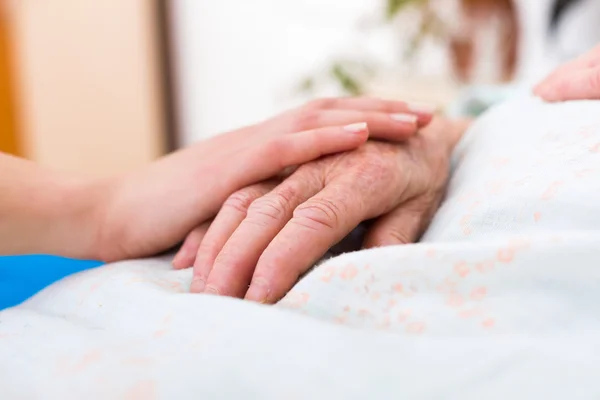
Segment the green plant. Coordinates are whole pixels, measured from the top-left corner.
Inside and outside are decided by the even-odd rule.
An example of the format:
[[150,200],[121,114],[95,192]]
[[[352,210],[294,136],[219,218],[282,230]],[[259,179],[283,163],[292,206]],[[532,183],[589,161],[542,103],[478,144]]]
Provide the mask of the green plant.
[[[337,59],[320,71],[312,74],[302,80],[300,87],[301,92],[311,93],[325,82],[332,82],[345,94],[354,96],[364,94],[366,87],[366,82],[376,74],[379,68],[377,62],[364,58],[347,58]],[[415,32],[403,32],[404,41],[409,34],[409,44],[400,61],[408,61],[413,57],[425,39],[431,37],[439,37],[444,33],[443,25],[431,5],[431,0],[383,0],[383,15],[379,19],[381,24],[391,24],[395,22],[399,15],[408,10],[415,12],[420,16]]]

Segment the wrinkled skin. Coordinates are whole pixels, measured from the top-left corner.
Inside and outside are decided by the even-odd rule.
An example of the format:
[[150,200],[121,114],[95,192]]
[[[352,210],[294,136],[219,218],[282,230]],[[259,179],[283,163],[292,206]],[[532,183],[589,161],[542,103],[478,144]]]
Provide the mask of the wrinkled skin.
[[375,219],[366,234],[363,246],[370,247],[412,243],[418,239],[436,211],[443,196],[449,172],[449,159],[453,148],[468,126],[468,121],[453,122],[436,118],[428,127],[404,143],[369,142],[354,151],[326,157],[303,165],[282,181],[270,181],[248,187],[231,195],[213,222],[199,227],[191,233],[174,261],[175,268],[195,267],[191,291],[237,297],[265,303],[274,303],[283,297],[306,271],[333,246],[345,237],[362,222]]
[[[333,98],[317,100],[265,121],[206,140],[169,155],[133,173],[105,182],[98,192],[98,208],[88,225],[95,228],[93,258],[111,261],[149,256],[165,251],[182,242],[188,233],[201,223],[213,218],[229,195],[244,187],[278,175],[285,168],[305,163],[325,155],[356,149],[371,138],[393,141],[403,141],[414,135],[419,127],[426,125],[432,120],[431,111],[404,102],[367,98]],[[367,125],[369,129],[347,130],[348,126],[356,128],[356,124]]]

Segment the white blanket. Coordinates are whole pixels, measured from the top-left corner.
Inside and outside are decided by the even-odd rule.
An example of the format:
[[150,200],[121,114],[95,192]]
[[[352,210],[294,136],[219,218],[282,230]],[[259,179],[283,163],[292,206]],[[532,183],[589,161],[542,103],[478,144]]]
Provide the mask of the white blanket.
[[329,260],[304,278],[280,304],[270,307],[224,298],[187,294],[192,271],[172,271],[168,259],[143,260],[110,265],[68,278],[54,285],[21,306],[0,313],[0,398],[5,399],[355,399],[515,399],[584,399],[600,397],[600,129],[600,102],[579,102],[548,106],[526,97],[503,105],[484,115],[462,141],[454,156],[455,167],[447,198],[421,244],[378,249],[348,254]]

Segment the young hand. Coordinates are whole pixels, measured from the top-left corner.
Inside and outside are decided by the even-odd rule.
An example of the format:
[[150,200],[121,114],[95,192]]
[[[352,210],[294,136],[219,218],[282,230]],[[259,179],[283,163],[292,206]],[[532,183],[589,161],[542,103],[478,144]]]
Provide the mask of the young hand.
[[109,261],[153,255],[177,245],[195,227],[214,216],[228,196],[245,186],[273,177],[287,167],[302,164],[328,154],[356,149],[370,137],[395,141],[403,141],[414,135],[417,129],[431,122],[431,108],[400,102],[366,98],[340,98],[314,101],[305,106],[285,113],[270,120],[210,139],[168,156],[139,171],[106,184],[101,207],[98,238],[100,259]]

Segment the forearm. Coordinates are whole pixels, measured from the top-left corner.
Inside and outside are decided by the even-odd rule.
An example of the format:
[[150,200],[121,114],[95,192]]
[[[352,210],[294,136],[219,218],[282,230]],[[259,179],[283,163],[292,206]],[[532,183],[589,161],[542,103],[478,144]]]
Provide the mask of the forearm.
[[0,255],[17,254],[51,254],[79,258],[93,258],[95,254],[96,230],[95,222],[97,211],[98,198],[101,194],[99,186],[84,180],[45,170],[31,162],[0,153]]

